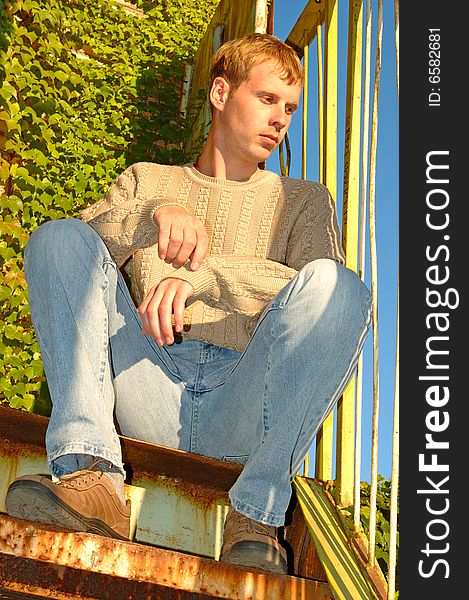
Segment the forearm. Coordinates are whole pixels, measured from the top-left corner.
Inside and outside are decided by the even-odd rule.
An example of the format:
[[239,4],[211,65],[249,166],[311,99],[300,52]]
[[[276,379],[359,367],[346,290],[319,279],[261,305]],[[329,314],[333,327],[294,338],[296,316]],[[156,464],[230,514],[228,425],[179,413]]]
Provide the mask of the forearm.
[[93,227],[106,244],[114,260],[120,266],[137,250],[149,247],[158,242],[158,228],[155,221],[155,213],[159,207],[170,205],[184,206],[184,197],[170,198],[154,193],[147,181],[142,179],[145,170],[138,163],[128,168],[116,180],[101,200],[83,211],[80,216],[83,220]]
[[186,265],[174,271],[169,277],[181,279],[190,283],[194,289],[194,293],[189,300],[188,305],[197,300],[202,301],[211,306],[231,312],[235,312],[251,316],[259,314],[265,307],[296,274],[296,270],[277,262],[268,259],[246,256],[222,255],[207,257],[201,267],[195,273]]
[[154,206],[149,202],[134,206],[134,211],[114,208],[92,219],[88,223],[100,236],[108,248],[111,255],[118,266],[122,266],[126,261],[136,250],[149,247],[157,243],[158,239],[158,230],[153,221]]

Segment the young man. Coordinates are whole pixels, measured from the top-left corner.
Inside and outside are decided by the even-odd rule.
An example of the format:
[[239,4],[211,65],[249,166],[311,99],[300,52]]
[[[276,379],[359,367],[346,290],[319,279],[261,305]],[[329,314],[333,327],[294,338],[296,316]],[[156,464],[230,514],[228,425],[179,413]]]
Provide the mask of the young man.
[[[243,464],[243,471],[229,493],[231,506],[226,520],[221,560],[282,573],[287,572],[286,552],[276,539],[291,497],[291,479],[300,467],[318,429],[352,375],[369,326],[370,294],[355,273],[345,268],[334,204],[327,189],[318,183],[283,177],[258,168],[282,141],[299,101],[302,85],[302,66],[293,50],[272,35],[255,34],[224,44],[214,58],[208,90],[214,118],[202,154],[194,165],[174,166],[140,163],[129,166],[99,202],[83,212],[83,220],[69,219],[47,222],[31,235],[25,257],[32,315],[54,404],[46,439],[50,469],[60,480],[57,484],[41,476],[24,476],[11,484],[6,505],[10,515],[123,538],[128,538],[130,505],[124,501],[124,471],[114,415],[123,435]],[[122,267],[131,279],[131,295],[124,282]]]

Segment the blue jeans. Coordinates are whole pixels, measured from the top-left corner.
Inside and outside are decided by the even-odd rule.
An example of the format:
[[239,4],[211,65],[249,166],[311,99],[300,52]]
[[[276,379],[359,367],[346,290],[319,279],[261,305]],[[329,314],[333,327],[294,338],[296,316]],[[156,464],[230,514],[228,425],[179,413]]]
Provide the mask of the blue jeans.
[[63,476],[59,457],[83,454],[105,458],[124,474],[119,440],[114,423],[114,414],[122,434],[138,439],[244,464],[243,471],[228,494],[235,509],[249,517],[273,526],[282,526],[291,495],[291,478],[297,473],[322,422],[337,401],[353,373],[370,324],[370,292],[355,273],[329,259],[315,260],[305,266],[266,307],[245,350],[241,353],[193,339],[160,348],[152,338],[142,334],[140,319],[125,283],[100,236],[87,224],[74,218],[47,222],[33,233],[25,251],[25,267],[33,322],[41,351],[53,405],[46,441],[49,468],[54,475]]

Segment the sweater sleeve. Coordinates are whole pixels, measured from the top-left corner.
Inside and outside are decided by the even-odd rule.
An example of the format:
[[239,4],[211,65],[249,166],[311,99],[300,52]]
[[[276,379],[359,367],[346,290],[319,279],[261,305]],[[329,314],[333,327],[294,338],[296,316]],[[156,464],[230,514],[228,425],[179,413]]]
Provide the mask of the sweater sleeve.
[[290,233],[286,257],[286,264],[298,271],[309,262],[317,259],[326,258],[345,264],[345,256],[341,242],[341,237],[334,202],[327,188],[320,184],[315,183],[305,196],[302,208],[297,217]]
[[145,189],[145,183],[142,179],[142,174],[147,171],[144,164],[137,163],[127,168],[115,181],[101,200],[81,212],[80,217],[92,227],[100,236],[106,244],[112,257],[118,266],[122,266],[136,250],[149,247],[157,243],[158,239],[158,229],[153,219],[154,211],[161,206],[181,203],[154,196],[148,196]]
[[267,259],[248,256],[228,255],[207,256],[198,271],[193,271],[189,268],[188,263],[164,278],[178,278],[188,282],[194,287],[194,294],[188,299],[188,306],[199,299],[212,307],[251,316],[258,315],[278,293],[296,274],[296,270],[277,262]]

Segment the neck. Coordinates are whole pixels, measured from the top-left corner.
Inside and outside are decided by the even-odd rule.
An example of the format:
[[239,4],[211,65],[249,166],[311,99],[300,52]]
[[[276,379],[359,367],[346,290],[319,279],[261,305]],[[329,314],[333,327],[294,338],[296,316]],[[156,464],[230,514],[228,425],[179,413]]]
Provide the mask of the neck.
[[220,179],[236,181],[248,181],[259,172],[258,164],[245,162],[238,160],[234,157],[229,155],[220,144],[215,143],[214,137],[210,131],[202,152],[195,164],[197,169],[205,175]]

